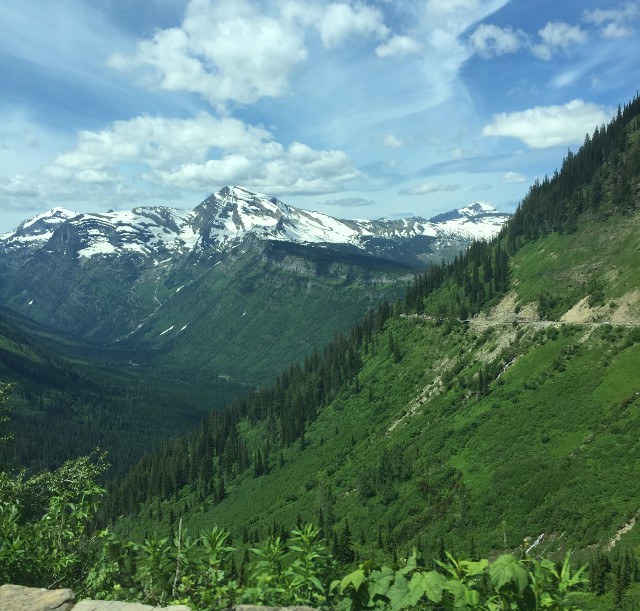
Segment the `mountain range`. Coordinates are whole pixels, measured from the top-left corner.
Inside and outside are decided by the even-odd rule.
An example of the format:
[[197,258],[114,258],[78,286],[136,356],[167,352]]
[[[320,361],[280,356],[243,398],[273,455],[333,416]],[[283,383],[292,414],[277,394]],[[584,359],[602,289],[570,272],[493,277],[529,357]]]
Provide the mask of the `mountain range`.
[[23,257],[38,251],[72,255],[82,261],[96,256],[127,255],[152,259],[157,265],[159,257],[189,253],[221,253],[236,247],[249,235],[265,241],[281,241],[299,244],[317,244],[326,247],[350,245],[365,253],[395,260],[404,258],[395,255],[394,245],[421,238],[431,247],[424,252],[448,253],[452,247],[459,249],[473,239],[487,239],[495,235],[510,216],[487,204],[478,202],[428,220],[418,217],[394,220],[341,220],[319,212],[309,211],[288,205],[275,198],[250,192],[240,187],[226,187],[204,200],[192,211],[163,207],[141,207],[125,211],[89,214],[72,212],[63,208],[56,208],[25,221],[15,230],[0,236],[0,253],[6,256]]

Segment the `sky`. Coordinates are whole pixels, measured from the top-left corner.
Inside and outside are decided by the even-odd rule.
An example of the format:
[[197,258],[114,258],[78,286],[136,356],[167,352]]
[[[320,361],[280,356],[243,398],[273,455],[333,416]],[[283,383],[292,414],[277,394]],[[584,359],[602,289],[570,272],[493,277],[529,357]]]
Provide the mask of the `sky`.
[[143,205],[163,205],[190,209],[227,184],[278,197],[288,204],[346,218],[428,217],[481,200],[503,211],[513,211],[536,178],[554,173],[569,149],[576,151],[590,132],[610,120],[619,105],[632,100],[640,85],[640,1],[568,0],[333,0],[3,0],[0,8],[0,232],[9,231],[25,219],[57,205],[84,213],[126,209]]

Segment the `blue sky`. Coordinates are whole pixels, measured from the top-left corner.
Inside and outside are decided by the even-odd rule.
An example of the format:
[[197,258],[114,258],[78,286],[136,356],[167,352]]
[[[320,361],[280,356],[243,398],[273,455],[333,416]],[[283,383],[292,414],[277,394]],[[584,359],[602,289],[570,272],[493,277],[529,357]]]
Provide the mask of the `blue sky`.
[[277,196],[285,202],[346,218],[370,218],[418,215],[426,217],[479,200],[512,211],[535,179],[554,172],[568,148],[577,149],[589,133],[635,95],[640,82],[640,1],[572,0],[551,3],[546,0],[156,0],[8,0],[0,4],[0,232],[41,211],[58,205],[83,212],[161,204],[191,209],[212,192],[233,184]]

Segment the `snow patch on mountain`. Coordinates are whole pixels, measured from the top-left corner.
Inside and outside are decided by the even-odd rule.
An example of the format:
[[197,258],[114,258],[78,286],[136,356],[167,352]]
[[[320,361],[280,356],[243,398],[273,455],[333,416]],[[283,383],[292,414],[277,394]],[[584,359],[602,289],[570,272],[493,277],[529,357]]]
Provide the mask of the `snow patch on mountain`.
[[35,249],[46,243],[52,236],[55,230],[65,222],[77,216],[77,212],[71,211],[61,207],[57,207],[45,212],[24,221],[13,231],[0,235],[0,247],[5,250],[10,250],[24,248]]

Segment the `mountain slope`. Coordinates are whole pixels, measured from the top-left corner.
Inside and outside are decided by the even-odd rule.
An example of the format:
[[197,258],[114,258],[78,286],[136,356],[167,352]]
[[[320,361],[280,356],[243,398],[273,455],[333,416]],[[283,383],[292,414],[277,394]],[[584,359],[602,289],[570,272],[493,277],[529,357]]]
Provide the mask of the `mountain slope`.
[[117,344],[148,370],[171,370],[181,366],[186,372],[183,377],[194,379],[210,376],[221,376],[255,384],[268,382],[281,370],[292,362],[301,361],[316,347],[325,344],[335,332],[348,330],[369,309],[385,298],[393,300],[399,296],[403,286],[412,276],[406,267],[383,260],[346,253],[337,254],[282,242],[265,242],[249,237],[244,240],[241,247],[222,257],[213,268],[206,268],[188,284],[176,287],[174,294],[132,334]]
[[[366,558],[380,550],[401,555],[415,545],[432,557],[442,537],[450,548],[469,551],[473,540],[481,551],[518,547],[525,537],[539,538],[540,549],[604,546],[639,513],[640,497],[634,483],[640,470],[640,454],[635,432],[640,424],[640,318],[636,296],[640,288],[637,271],[640,171],[631,172],[640,150],[640,101],[638,97],[569,160],[553,179],[534,185],[513,219],[493,244],[475,244],[465,255],[419,276],[400,303],[373,311],[345,337],[335,339],[325,350],[282,373],[275,384],[215,415],[188,438],[177,438],[170,451],[145,458],[114,491],[110,512],[139,514],[127,523],[140,533],[152,523],[173,523],[179,515],[196,530],[213,521],[232,528],[241,539],[252,542],[304,518],[319,521],[330,536],[342,536],[348,522],[354,546]],[[583,313],[577,322],[563,323],[581,302]],[[609,325],[609,318],[625,315],[621,325]],[[620,176],[625,176],[629,186],[620,196]],[[598,201],[587,199],[600,181]],[[193,477],[177,479],[171,473],[194,473]]]

